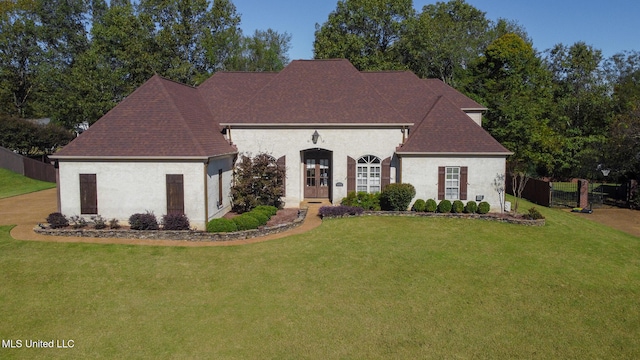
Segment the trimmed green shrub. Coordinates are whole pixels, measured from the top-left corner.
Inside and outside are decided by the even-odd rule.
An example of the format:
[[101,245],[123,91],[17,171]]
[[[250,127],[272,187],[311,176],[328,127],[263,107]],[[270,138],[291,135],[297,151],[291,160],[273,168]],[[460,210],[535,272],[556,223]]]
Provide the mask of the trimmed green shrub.
[[452,203],[452,207],[451,211],[454,213],[462,213],[464,210],[464,205],[461,200],[456,200]]
[[46,219],[47,223],[54,229],[66,227],[70,224],[68,220],[64,215],[58,212],[54,212],[54,213],[49,214],[47,218]]
[[343,198],[340,205],[355,207],[359,207],[365,210],[378,211],[381,209],[380,204],[380,193],[369,193],[361,191],[357,193],[353,191],[348,193],[347,197]]
[[187,216],[183,214],[168,214],[163,216],[162,221],[164,230],[190,230],[190,224],[189,220]]
[[465,213],[469,213],[471,214],[476,213],[478,207],[476,202],[474,201],[468,201],[465,207],[464,211]]
[[532,220],[544,219],[545,217],[534,207],[533,207],[528,210],[528,213],[526,217],[527,217]]
[[268,205],[260,205],[255,208],[252,210],[257,210],[262,211],[265,213],[270,217],[276,215],[278,208],[274,206]]
[[440,213],[450,213],[452,208],[452,206],[451,201],[444,199],[445,200],[441,200],[437,207],[437,211]]
[[426,209],[426,203],[425,201],[421,199],[417,199],[414,203],[412,207],[412,210],[418,212],[424,212]]
[[260,224],[259,220],[252,216],[248,214],[243,214],[233,218],[233,220],[237,226],[238,231],[256,229],[260,226]]
[[394,183],[386,186],[380,195],[380,204],[382,210],[391,211],[406,211],[416,193],[414,186],[407,183]]
[[427,199],[425,203],[425,211],[428,212],[432,212],[430,213],[436,212],[437,208],[437,204],[435,200],[433,199]]
[[490,210],[490,205],[488,202],[484,201],[478,204],[478,207],[477,212],[480,214],[487,214]]
[[155,215],[150,212],[145,213],[137,213],[130,216],[129,220],[130,228],[133,230],[158,230],[159,226]]
[[260,210],[256,210],[254,209],[247,213],[245,213],[246,215],[254,217],[258,221],[259,225],[257,226],[262,226],[266,225],[270,218],[267,214]]
[[213,233],[218,232],[233,232],[239,230],[236,224],[233,220],[225,218],[217,218],[210,220],[207,224],[207,232]]

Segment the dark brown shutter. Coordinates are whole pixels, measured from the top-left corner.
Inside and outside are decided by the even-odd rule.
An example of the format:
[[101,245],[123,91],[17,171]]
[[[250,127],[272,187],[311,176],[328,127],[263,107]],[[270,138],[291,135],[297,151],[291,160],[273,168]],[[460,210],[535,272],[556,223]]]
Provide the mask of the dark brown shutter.
[[182,174],[173,175],[168,173],[166,176],[167,200],[167,214],[184,214],[184,182]]
[[445,197],[445,167],[439,167],[438,170],[438,200],[443,200]]
[[356,160],[350,157],[347,157],[347,192],[355,191],[356,189]]
[[467,200],[467,193],[468,173],[468,167],[465,166],[460,168],[460,200]]
[[81,214],[98,214],[97,201],[97,187],[96,174],[80,174],[80,184],[81,210]]
[[283,170],[284,176],[282,179],[282,192],[283,196],[286,196],[286,155],[277,159],[276,164],[278,168]]
[[383,190],[386,186],[390,184],[391,176],[391,157],[388,157],[382,161],[382,166],[381,170],[382,174],[382,183],[381,190]]
[[218,206],[222,206],[223,200],[223,171],[224,170],[220,169],[218,171],[218,199],[217,204]]

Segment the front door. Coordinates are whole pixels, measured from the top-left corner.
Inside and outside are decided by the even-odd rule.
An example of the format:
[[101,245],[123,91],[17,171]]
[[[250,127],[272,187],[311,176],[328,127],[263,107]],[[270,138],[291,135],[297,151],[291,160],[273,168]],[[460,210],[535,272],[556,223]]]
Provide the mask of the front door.
[[331,181],[331,152],[319,150],[305,152],[304,158],[305,170],[305,190],[304,194],[305,198],[329,198],[329,185]]

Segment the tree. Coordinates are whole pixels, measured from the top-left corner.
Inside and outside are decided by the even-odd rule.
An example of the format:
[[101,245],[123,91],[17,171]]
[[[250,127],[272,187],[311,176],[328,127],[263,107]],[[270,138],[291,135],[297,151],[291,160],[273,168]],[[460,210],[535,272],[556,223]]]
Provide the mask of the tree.
[[290,46],[291,36],[287,33],[281,34],[271,29],[265,31],[256,30],[253,36],[244,38],[242,44],[242,53],[234,69],[232,70],[253,71],[280,71],[288,64],[289,60],[287,54]]
[[415,20],[410,22],[409,30],[403,40],[405,61],[410,69],[419,76],[439,79],[453,86],[457,83],[456,79],[464,69],[480,55],[480,51],[488,45],[489,41],[491,22],[486,18],[485,13],[468,4],[463,0],[452,0],[446,3],[442,2],[425,6]]
[[67,144],[73,139],[73,133],[56,124],[39,125],[29,121],[12,116],[0,116],[0,146],[10,149],[18,153],[26,156],[31,155],[46,155],[54,153],[58,148]]
[[316,24],[314,47],[314,55],[315,59],[340,58],[346,58],[359,70],[399,69],[404,67],[401,61],[399,49],[397,45],[402,36],[404,36],[408,22],[415,14],[411,0],[339,0],[336,10],[330,13],[327,21],[322,25]]
[[485,54],[475,66],[474,88],[477,92],[481,101],[489,108],[483,126],[508,149],[514,152],[509,160],[512,176],[529,176],[535,174],[544,175],[552,171],[554,156],[560,146],[559,137],[550,129],[547,111],[551,99],[550,86],[550,74],[543,66],[531,45],[515,34],[505,34],[486,47]]
[[271,205],[279,208],[282,204],[281,198],[284,194],[283,187],[285,176],[285,169],[278,166],[275,159],[267,153],[262,153],[252,157],[243,154],[234,169],[234,184],[231,189],[231,194],[233,210],[239,213],[247,212],[259,205]]

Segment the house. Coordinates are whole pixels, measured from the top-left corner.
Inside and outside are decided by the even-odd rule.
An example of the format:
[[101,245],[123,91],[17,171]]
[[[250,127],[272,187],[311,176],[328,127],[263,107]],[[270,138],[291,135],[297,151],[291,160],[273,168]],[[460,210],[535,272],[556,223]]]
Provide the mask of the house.
[[481,128],[483,107],[439,80],[424,80],[407,71],[360,72],[346,60],[300,60],[292,62],[278,73],[218,72],[196,88],[154,76],[82,134],[52,157],[57,162],[60,211],[65,214],[97,214],[126,221],[132,213],[152,211],[159,215],[174,212],[184,212],[194,225],[202,230],[209,219],[222,216],[231,209],[230,189],[234,164],[239,154],[269,153],[286,171],[284,203],[286,207],[297,207],[304,199],[327,199],[336,204],[351,191],[379,192],[387,184],[395,182],[411,183],[416,189],[416,199],[483,200],[489,202],[494,211],[499,211],[501,201],[492,184],[496,176],[505,173],[506,156],[512,154]]

